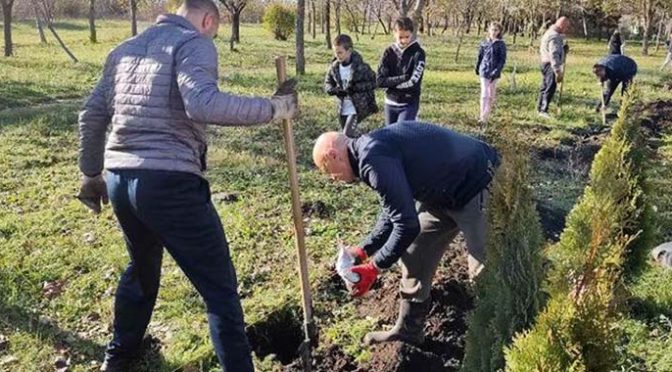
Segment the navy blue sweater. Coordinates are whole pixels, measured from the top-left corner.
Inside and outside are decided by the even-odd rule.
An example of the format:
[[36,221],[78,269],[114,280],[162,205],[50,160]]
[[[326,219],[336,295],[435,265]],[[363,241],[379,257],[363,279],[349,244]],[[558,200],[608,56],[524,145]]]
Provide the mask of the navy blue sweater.
[[386,98],[394,102],[405,104],[419,102],[421,91],[421,87],[425,66],[425,53],[417,40],[409,44],[406,48],[402,49],[396,43],[386,49],[381,58],[377,74],[377,86],[386,90]]
[[635,61],[627,56],[612,54],[601,59],[597,64],[605,67],[606,71],[607,79],[617,81],[628,81],[633,79],[637,72],[637,65]]
[[489,80],[499,79],[507,59],[507,50],[506,45],[503,40],[499,39],[494,40],[485,40],[480,44],[476,67],[476,73],[482,78],[491,79]]
[[350,161],[355,175],[380,195],[382,209],[375,227],[362,244],[363,248],[379,268],[388,268],[398,260],[421,231],[414,201],[425,203],[435,208],[460,209],[487,186],[492,179],[495,168],[499,165],[499,156],[495,150],[484,142],[432,124],[415,122],[401,122],[376,130],[357,139],[351,139],[348,146]]

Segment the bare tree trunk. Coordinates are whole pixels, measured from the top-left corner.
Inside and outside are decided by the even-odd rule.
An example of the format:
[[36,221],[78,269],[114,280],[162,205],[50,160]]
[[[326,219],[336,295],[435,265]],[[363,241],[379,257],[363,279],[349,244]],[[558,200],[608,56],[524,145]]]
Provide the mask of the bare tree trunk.
[[[351,23],[350,21],[350,26],[347,28],[351,31],[353,31],[357,34],[359,34],[359,26],[357,18],[355,14],[350,7],[347,2],[344,2],[343,4],[346,10],[352,21]],[[353,29],[352,27],[354,27],[354,31]]]
[[464,26],[460,26],[458,32],[458,43],[456,51],[455,60],[456,64],[457,63],[459,59],[460,51],[464,38],[465,33],[464,30]]
[[131,32],[133,36],[137,36],[137,0],[129,0],[130,2],[130,7],[131,27]]
[[661,36],[665,27],[665,20],[666,16],[664,13],[661,17],[656,38],[656,43],[655,52],[658,52],[660,45]]
[[336,31],[339,36],[342,33],[341,28],[341,0],[336,0],[335,7],[335,21]]
[[236,9],[231,13],[232,19],[232,25],[231,39],[236,43],[240,43],[240,21],[242,10],[243,9]]
[[[77,64],[78,60],[74,55],[67,47],[54,28],[50,16],[47,12],[47,7],[44,2],[40,3],[45,7],[40,11],[37,0],[32,0],[33,6],[37,12],[38,18],[43,18],[47,27],[58,42],[61,47],[70,58]],[[44,14],[42,14],[42,10],[44,10]]]
[[415,5],[413,9],[412,18],[414,22],[416,25],[421,24],[422,20],[422,15],[425,5],[425,0],[416,0]]
[[47,22],[47,27],[51,32],[52,34],[56,39],[62,48],[71,59],[77,64],[78,60],[67,47],[62,40],[54,28],[51,22]]
[[89,3],[89,29],[90,33],[89,38],[91,43],[97,43],[97,38],[95,22],[95,0],[90,0]]
[[47,42],[41,18],[40,17],[37,9],[33,7],[33,10],[35,14],[35,20],[39,35],[41,44],[46,44]]
[[644,20],[642,40],[642,55],[647,56],[649,53],[648,48],[649,50],[649,42],[651,26],[652,10],[653,7],[652,0],[646,0],[644,7]]
[[330,15],[331,11],[330,9],[331,5],[330,0],[325,0],[325,37],[327,49],[331,49],[332,48],[331,41],[331,33],[330,26],[331,28],[330,21]]
[[[370,7],[371,5],[369,0],[365,1],[365,5],[363,14],[363,18],[361,28],[361,33],[364,34],[366,33],[366,27],[367,25],[370,12]],[[369,26],[369,34],[370,32],[370,24]]]
[[320,0],[320,6],[321,10],[320,13],[320,17],[321,33],[324,34],[325,32],[325,9],[326,5],[323,6],[323,2],[327,0]]
[[382,26],[384,34],[386,34],[386,36],[389,32],[389,28],[387,28],[380,14],[378,14],[377,17],[380,25]]
[[304,41],[305,1],[306,0],[297,0],[297,6],[296,29],[295,31],[296,35],[296,71],[297,75],[301,75],[305,74],[305,64]]
[[13,55],[12,29],[12,11],[14,0],[0,0],[2,7],[3,15],[4,37],[4,56],[9,57]]
[[311,30],[312,40],[316,39],[316,23],[317,19],[316,12],[315,0],[311,0],[311,5],[310,3],[311,9],[312,25]]
[[307,28],[309,35],[312,29],[312,7],[311,9],[310,4],[309,2],[307,9],[307,19],[306,17],[307,23]]

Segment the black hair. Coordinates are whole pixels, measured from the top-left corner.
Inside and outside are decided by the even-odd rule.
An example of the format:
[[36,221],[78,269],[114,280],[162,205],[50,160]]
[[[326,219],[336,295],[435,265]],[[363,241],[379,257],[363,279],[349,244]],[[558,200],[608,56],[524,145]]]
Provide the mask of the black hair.
[[397,19],[396,19],[394,23],[394,29],[396,30],[400,30],[412,32],[414,31],[414,23],[412,19],[408,17],[401,17]]

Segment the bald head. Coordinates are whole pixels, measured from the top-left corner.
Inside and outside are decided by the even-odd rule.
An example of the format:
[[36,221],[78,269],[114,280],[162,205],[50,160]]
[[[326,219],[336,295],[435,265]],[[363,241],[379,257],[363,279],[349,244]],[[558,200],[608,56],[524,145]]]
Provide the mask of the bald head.
[[347,138],[344,134],[337,132],[326,132],[319,137],[316,141],[313,150],[313,159],[315,164],[320,171],[329,175],[331,179],[346,182],[353,182],[355,178],[349,159],[347,145]]
[[566,32],[569,26],[569,20],[567,17],[563,16],[563,17],[558,18],[555,23],[555,26],[558,32],[562,33]]
[[219,9],[212,0],[184,0],[177,12],[177,14],[189,20],[202,35],[212,38],[216,37],[219,26],[220,18]]

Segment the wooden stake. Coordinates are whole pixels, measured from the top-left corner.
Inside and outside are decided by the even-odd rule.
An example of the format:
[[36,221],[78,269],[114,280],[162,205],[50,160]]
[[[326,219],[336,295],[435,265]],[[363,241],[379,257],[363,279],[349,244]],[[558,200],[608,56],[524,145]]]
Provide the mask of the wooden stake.
[[600,89],[601,107],[600,111],[601,111],[602,118],[602,122],[603,126],[607,125],[606,113],[606,109],[604,95],[604,82],[600,82]]
[[[311,351],[312,345],[316,343],[316,330],[313,322],[312,311],[312,297],[308,273],[306,249],[301,207],[296,162],[296,157],[292,124],[290,120],[282,120],[284,142],[287,155],[291,194],[293,219],[296,238],[296,245],[298,257],[298,270],[300,275],[300,279],[302,294],[304,318],[304,341],[300,349],[303,365],[303,370],[307,372],[311,372]],[[286,80],[286,58],[283,56],[277,56],[275,60],[278,83],[279,85]]]

